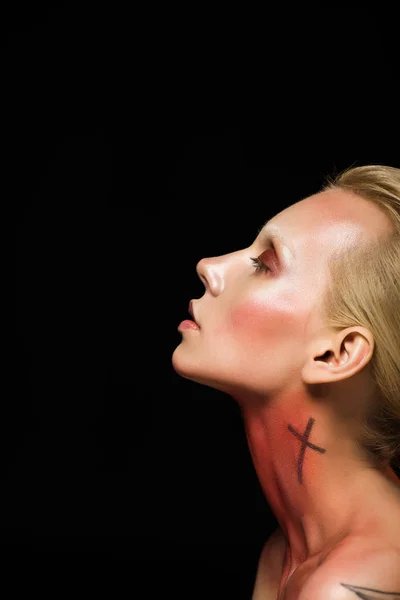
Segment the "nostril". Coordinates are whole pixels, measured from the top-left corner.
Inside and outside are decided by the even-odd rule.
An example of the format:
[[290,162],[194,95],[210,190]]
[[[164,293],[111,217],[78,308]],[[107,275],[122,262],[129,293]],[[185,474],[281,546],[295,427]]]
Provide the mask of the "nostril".
[[[207,288],[207,279],[204,273],[204,269],[201,267],[202,263],[202,261],[201,261],[197,264],[196,269],[196,275],[197,273],[196,282],[197,286],[200,278],[200,280],[203,286]],[[201,295],[204,291],[204,288],[203,290],[200,285],[199,288],[201,291]]]

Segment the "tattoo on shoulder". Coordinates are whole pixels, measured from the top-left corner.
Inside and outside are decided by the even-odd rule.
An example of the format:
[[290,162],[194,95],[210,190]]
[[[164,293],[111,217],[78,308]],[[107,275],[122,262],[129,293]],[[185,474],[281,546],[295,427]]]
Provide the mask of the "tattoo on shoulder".
[[400,600],[400,591],[397,592],[393,591],[386,591],[375,589],[357,586],[341,583],[341,585],[349,590],[355,594],[355,596],[363,600]]
[[316,451],[321,453],[325,453],[326,449],[320,447],[313,444],[308,441],[311,433],[311,429],[315,421],[311,416],[310,418],[303,435],[299,434],[291,425],[288,425],[288,429],[302,442],[298,459],[297,468],[298,477],[298,481],[302,484],[302,470],[305,452],[308,447]]

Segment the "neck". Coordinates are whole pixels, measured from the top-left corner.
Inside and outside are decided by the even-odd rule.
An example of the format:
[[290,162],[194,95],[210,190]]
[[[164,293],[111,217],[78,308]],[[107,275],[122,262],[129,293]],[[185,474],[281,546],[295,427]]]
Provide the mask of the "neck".
[[[349,425],[335,421],[326,406],[292,397],[249,409],[242,404],[242,413],[250,452],[259,481],[269,505],[276,517],[288,543],[293,569],[308,558],[325,551],[337,544],[351,532],[363,527],[374,512],[368,502],[375,497],[378,489],[384,486],[387,478],[362,455],[349,431]],[[392,470],[387,466],[387,474]]]

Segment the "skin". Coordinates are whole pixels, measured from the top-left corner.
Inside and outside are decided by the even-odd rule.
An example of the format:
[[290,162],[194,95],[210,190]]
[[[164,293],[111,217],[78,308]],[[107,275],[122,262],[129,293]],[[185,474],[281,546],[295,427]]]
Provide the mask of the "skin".
[[[272,218],[249,247],[222,256],[202,259],[196,267],[205,288],[204,296],[193,301],[194,316],[201,329],[182,330],[182,340],[172,355],[173,367],[181,376],[218,389],[232,396],[240,406],[250,451],[257,475],[266,498],[278,521],[287,542],[285,577],[289,577],[311,557],[322,556],[352,532],[373,528],[378,497],[389,512],[400,509],[400,495],[396,476],[389,467],[379,468],[371,464],[356,444],[356,417],[361,416],[372,393],[369,371],[375,342],[370,330],[357,326],[337,332],[324,326],[318,303],[327,278],[327,264],[335,249],[366,239],[373,240],[390,232],[390,221],[377,206],[351,193],[336,189],[315,194],[290,206]],[[286,246],[274,241],[279,251],[276,256],[265,236],[265,230],[284,236]],[[271,268],[271,272],[256,272],[250,257],[257,257]]]

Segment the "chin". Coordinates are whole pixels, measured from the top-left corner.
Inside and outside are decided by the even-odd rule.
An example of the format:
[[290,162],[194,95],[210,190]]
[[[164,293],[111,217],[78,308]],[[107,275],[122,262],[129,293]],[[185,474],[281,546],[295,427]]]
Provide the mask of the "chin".
[[205,386],[210,387],[225,393],[232,395],[231,385],[225,381],[222,381],[217,372],[212,373],[205,368],[200,368],[201,366],[198,360],[196,361],[192,358],[178,346],[173,353],[172,358],[172,365],[175,371],[179,376]]
[[175,350],[172,355],[172,365],[177,374],[185,378],[201,383],[208,383],[208,381],[204,381],[201,375],[199,360],[196,360],[191,353],[187,352],[180,344]]
[[180,344],[174,351],[172,355],[172,365],[177,374],[183,377],[190,377],[190,373],[192,373],[194,369],[193,361],[190,360],[187,355],[188,354],[183,351]]
[[201,377],[201,372],[199,368],[199,361],[194,359],[190,354],[184,351],[180,345],[175,349],[172,355],[172,365],[176,373],[182,377],[199,383],[203,383],[208,384],[208,380]]

